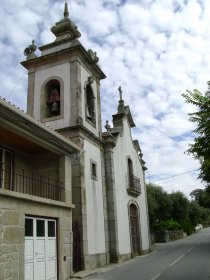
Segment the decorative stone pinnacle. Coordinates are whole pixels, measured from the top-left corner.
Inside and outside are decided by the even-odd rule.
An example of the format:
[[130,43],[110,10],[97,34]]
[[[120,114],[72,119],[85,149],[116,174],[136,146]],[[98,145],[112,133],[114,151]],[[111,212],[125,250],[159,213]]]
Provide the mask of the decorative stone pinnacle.
[[89,49],[88,52],[89,55],[92,60],[96,63],[99,61],[99,57],[98,57],[96,52],[95,51],[94,53],[92,49]]
[[35,42],[36,41],[32,40],[32,44],[27,47],[24,51],[24,55],[26,56],[26,60],[29,60],[37,57],[35,54],[35,52],[37,48],[36,44],[35,46]]
[[119,91],[120,101],[122,100],[122,91],[123,93],[121,86],[119,86],[118,91]]
[[67,2],[65,2],[64,13],[64,18],[58,22],[56,22],[54,26],[51,29],[52,33],[56,36],[56,41],[60,41],[67,40],[72,41],[79,38],[81,35],[79,31],[72,21],[71,21],[69,17],[68,6]]
[[110,126],[108,120],[106,120],[106,124],[105,127],[108,132],[110,130]]
[[69,17],[68,6],[67,2],[65,0],[64,14],[64,18],[68,18]]

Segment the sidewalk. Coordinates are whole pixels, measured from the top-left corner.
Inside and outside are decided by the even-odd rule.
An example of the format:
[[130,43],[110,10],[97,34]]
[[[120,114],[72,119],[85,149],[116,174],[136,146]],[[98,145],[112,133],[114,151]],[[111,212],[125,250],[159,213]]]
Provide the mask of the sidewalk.
[[111,264],[104,267],[101,267],[90,270],[85,271],[81,271],[74,273],[71,279],[72,280],[88,278],[90,276],[98,274],[105,272],[106,272],[115,268],[126,263],[127,262],[122,262],[124,263]]
[[118,267],[129,263],[134,261],[138,258],[143,258],[147,257],[155,251],[151,251],[153,252],[149,252],[148,254],[137,256],[128,260],[118,263],[113,263],[103,267],[95,268],[91,270],[84,271],[80,271],[73,274],[72,278],[69,279],[71,280],[82,279],[87,278],[87,279],[91,276],[102,273],[107,272]]

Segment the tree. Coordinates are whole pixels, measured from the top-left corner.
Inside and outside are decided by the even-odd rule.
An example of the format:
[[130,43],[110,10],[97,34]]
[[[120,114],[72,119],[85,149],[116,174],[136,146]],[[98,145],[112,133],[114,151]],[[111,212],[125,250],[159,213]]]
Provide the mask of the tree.
[[203,219],[202,221],[203,210],[205,208],[203,208],[198,204],[196,203],[198,202],[192,201],[190,205],[189,218],[194,228],[197,224],[202,223]]
[[182,95],[187,103],[195,105],[199,110],[193,113],[189,113],[189,120],[197,125],[194,131],[197,135],[194,140],[194,143],[190,145],[189,149],[187,151],[188,154],[193,154],[194,158],[199,159],[201,164],[199,178],[208,184],[210,184],[210,81],[206,84],[208,84],[208,91],[204,94],[200,93],[196,88],[193,92],[189,91],[185,94]]
[[[209,225],[210,221],[210,210],[201,206],[196,199],[190,202],[186,196],[180,191],[174,192],[171,195],[164,191],[162,187],[151,183],[147,185],[147,193],[149,214],[150,226],[151,231],[168,230],[173,230],[182,229],[190,235],[193,231],[195,226],[199,223]],[[193,192],[194,197],[200,198],[199,197],[200,190],[198,189]],[[201,190],[201,193],[208,191],[206,190]]]
[[173,219],[177,221],[181,224],[185,221],[188,220],[189,216],[190,203],[186,196],[181,192],[179,191],[175,192],[174,192],[169,196],[171,196],[172,204],[172,212],[171,214]]
[[170,197],[168,193],[164,191],[162,187],[152,184],[148,184],[147,187],[147,192],[148,206],[149,214],[150,226],[152,230],[153,230],[156,225],[161,222],[170,219],[171,215],[172,203]]
[[191,198],[201,206],[205,208],[209,208],[210,210],[210,186],[208,186],[204,189],[197,189],[193,190],[190,194]]
[[190,212],[190,202],[188,199],[182,192],[178,191],[171,194],[172,206],[172,211],[171,215],[173,219],[177,221],[182,227],[185,233],[186,231],[188,235],[192,233],[193,231],[193,225],[191,221],[189,216]]

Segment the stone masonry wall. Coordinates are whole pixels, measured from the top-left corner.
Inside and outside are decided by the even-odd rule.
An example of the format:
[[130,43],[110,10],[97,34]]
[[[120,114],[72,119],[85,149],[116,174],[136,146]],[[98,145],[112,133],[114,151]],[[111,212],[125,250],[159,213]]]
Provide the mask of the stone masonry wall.
[[71,214],[72,216],[71,208],[66,208],[63,203],[53,202],[46,203],[46,199],[39,198],[38,201],[33,201],[30,195],[24,195],[24,199],[20,198],[24,194],[10,193],[4,194],[4,190],[0,190],[0,280],[24,280],[24,257],[25,235],[25,216],[28,215],[36,217],[55,218],[58,222],[58,233],[57,237],[58,247],[58,263],[59,279],[65,280],[69,279],[72,274],[72,231],[71,227],[72,221]]
[[154,232],[155,240],[155,242],[159,243],[172,241],[176,240],[181,239],[185,236],[183,230],[167,231],[168,230],[164,231],[158,231]]
[[[8,280],[12,280],[19,279],[20,268],[21,256],[21,251],[23,254],[24,242],[24,227],[20,220],[20,216],[17,210],[7,209],[3,209],[5,210],[0,210],[0,279]],[[24,276],[22,273],[20,275]]]

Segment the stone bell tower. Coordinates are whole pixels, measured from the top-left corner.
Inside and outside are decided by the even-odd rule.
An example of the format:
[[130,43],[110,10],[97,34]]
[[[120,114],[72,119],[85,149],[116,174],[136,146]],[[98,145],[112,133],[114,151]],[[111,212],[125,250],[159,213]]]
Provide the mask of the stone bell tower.
[[91,50],[86,50],[81,44],[78,39],[81,35],[79,31],[69,17],[67,2],[65,4],[64,15],[63,19],[57,22],[51,29],[52,32],[56,37],[55,41],[39,48],[42,56],[38,57],[35,54],[36,47],[33,40],[32,45],[25,49],[26,60],[22,64],[28,71],[28,92],[27,113],[28,113],[56,130],[65,129],[73,126],[82,125],[97,136],[99,136],[101,131],[100,94],[100,82],[105,76],[98,65],[98,58],[95,52]]
[[74,237],[73,262],[75,271],[103,265],[108,262],[108,238],[106,218],[106,199],[103,145],[101,121],[100,92],[100,80],[105,78],[105,75],[100,68],[98,64],[99,59],[96,53],[91,50],[86,50],[82,45],[78,39],[81,35],[79,31],[69,17],[68,7],[66,2],[63,19],[57,22],[51,29],[56,38],[54,42],[48,44],[40,47],[41,54],[38,58],[35,54],[36,47],[34,43],[25,49],[26,60],[22,64],[28,71],[28,95],[27,112],[47,125],[78,144],[83,148],[83,153],[77,158],[72,158],[72,201],[75,206],[72,216]]

